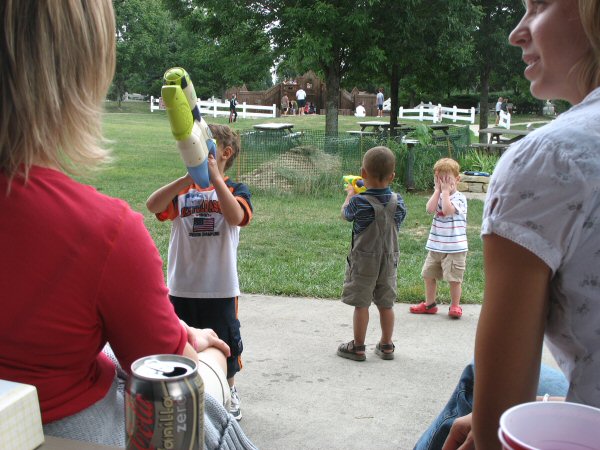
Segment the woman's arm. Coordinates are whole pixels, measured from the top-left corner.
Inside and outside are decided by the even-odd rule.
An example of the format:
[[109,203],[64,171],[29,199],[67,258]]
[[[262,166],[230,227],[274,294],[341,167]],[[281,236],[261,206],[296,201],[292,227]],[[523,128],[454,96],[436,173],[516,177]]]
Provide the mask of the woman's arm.
[[517,404],[535,400],[539,374],[544,332],[549,300],[550,269],[544,262],[531,252],[509,240],[493,234],[484,236],[484,266],[486,279],[483,304],[476,333],[475,356],[476,376],[473,415],[473,428],[476,447],[484,449],[500,448],[497,433],[500,415],[507,409]]

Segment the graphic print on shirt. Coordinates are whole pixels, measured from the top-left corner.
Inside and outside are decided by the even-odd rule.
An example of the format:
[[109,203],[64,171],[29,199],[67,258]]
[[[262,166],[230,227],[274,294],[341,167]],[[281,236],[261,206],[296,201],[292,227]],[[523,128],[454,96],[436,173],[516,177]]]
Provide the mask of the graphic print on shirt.
[[193,220],[192,234],[191,232],[189,236],[197,236],[199,235],[204,236],[213,235],[217,235],[220,233],[214,231],[215,225],[215,218],[197,217]]
[[180,213],[181,218],[187,218],[188,224],[191,218],[190,226],[188,228],[188,237],[195,237],[218,236],[221,232],[215,231],[216,221],[215,217],[219,217],[214,214],[222,215],[219,200],[211,199],[205,192],[199,191],[190,191],[182,197],[184,204],[181,208]]

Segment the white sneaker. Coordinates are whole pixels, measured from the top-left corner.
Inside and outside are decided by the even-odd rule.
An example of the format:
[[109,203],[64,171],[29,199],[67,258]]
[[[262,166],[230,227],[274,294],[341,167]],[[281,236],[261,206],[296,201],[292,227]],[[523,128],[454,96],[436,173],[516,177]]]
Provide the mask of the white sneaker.
[[236,387],[232,386],[230,389],[231,395],[231,399],[229,411],[232,416],[238,421],[242,420],[242,415],[240,407],[240,403],[241,403]]

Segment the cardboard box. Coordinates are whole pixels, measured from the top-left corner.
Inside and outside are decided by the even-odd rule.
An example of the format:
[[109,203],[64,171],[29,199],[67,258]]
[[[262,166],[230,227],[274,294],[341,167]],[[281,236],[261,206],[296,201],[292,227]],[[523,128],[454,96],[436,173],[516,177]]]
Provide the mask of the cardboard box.
[[0,450],[32,450],[44,443],[44,439],[39,402],[35,386],[0,380]]

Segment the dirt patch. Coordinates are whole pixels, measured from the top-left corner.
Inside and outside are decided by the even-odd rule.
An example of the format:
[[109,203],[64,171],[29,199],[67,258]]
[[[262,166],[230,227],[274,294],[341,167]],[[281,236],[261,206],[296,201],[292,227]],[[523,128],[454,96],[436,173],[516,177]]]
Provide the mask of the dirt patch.
[[289,150],[270,161],[264,163],[250,173],[240,176],[240,181],[244,183],[260,189],[274,189],[289,192],[299,183],[306,183],[323,176],[340,172],[341,168],[340,158],[326,153],[316,147],[310,146],[298,146]]

